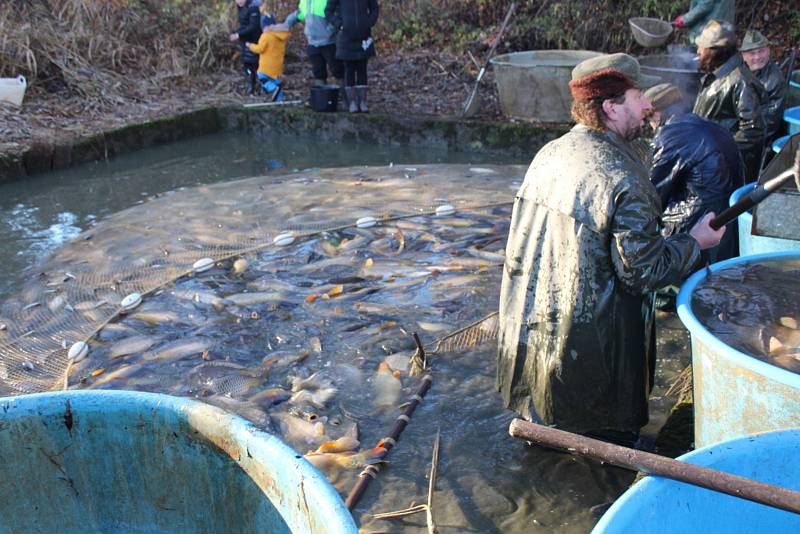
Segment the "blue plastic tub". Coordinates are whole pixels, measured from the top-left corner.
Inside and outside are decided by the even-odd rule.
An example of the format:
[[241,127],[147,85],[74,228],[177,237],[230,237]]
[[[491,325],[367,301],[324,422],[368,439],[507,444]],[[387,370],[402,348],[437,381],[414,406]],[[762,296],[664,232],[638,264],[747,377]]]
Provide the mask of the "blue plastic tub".
[[783,147],[787,142],[790,139],[791,135],[786,135],[778,138],[772,143],[771,148],[774,153],[779,153]]
[[800,106],[789,108],[784,111],[784,119],[788,125],[788,132],[790,136],[795,134],[800,133]]
[[111,532],[168,533],[226,532],[247,533],[357,533],[356,525],[337,493],[324,477],[278,438],[262,432],[240,418],[203,403],[164,395],[121,391],[66,391],[0,399],[0,532]]
[[[737,437],[775,430],[800,427],[800,375],[759,360],[728,346],[706,329],[695,316],[691,308],[691,299],[696,287],[705,279],[707,272],[703,269],[692,275],[683,285],[677,299],[677,313],[691,335],[694,409],[695,445],[701,447]],[[800,260],[800,251],[738,257],[711,265],[712,272],[746,261],[766,262],[790,259]]]
[[[701,533],[705,534],[756,533],[777,533],[800,532],[800,515],[795,514],[680,482],[656,476],[649,476],[640,481],[623,494],[604,515],[594,529],[592,534],[625,534],[643,532],[650,534],[672,534]],[[787,430],[728,441],[683,455],[679,460],[795,490],[800,490],[800,464],[797,460],[797,454],[800,449],[800,430]]]
[[[800,250],[800,241],[760,236],[751,235],[752,221],[752,213],[748,211],[742,214],[737,218],[739,237],[739,252],[741,256],[764,253],[783,251]],[[731,206],[733,205],[755,188],[756,183],[750,183],[734,191],[729,200]]]

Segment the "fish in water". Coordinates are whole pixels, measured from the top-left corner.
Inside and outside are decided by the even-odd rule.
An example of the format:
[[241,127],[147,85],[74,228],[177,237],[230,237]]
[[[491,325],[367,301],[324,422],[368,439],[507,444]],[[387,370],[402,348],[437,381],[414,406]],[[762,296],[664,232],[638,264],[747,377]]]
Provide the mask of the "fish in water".
[[313,452],[318,454],[327,453],[337,453],[357,450],[361,442],[350,436],[345,435],[333,441],[328,441],[323,443]]
[[189,290],[174,289],[171,293],[177,298],[191,301],[203,304],[208,304],[219,310],[223,309],[224,306],[232,304],[232,302],[220,297],[211,291]]
[[330,441],[326,438],[324,422],[317,419],[313,421],[308,421],[287,413],[272,414],[272,416],[278,423],[279,428],[284,438],[288,441],[293,443],[318,444],[326,441]]
[[234,262],[232,267],[235,274],[241,274],[247,269],[248,265],[248,261],[244,258],[240,258],[235,261]]
[[402,383],[386,362],[380,362],[377,374],[373,377],[374,397],[374,404],[381,408],[392,408],[397,406],[399,397],[402,389]]
[[100,375],[99,378],[90,384],[86,389],[96,389],[113,381],[130,376],[142,367],[138,364],[128,364],[110,373]]
[[177,313],[169,311],[140,311],[127,316],[127,318],[143,322],[154,325],[167,324],[167,323],[176,324],[180,324],[185,323]]
[[371,449],[356,453],[352,451],[335,453],[310,453],[305,455],[304,458],[317,468],[326,471],[336,468],[360,468],[382,462],[388,451],[383,447],[376,447]]
[[213,342],[209,340],[199,339],[191,339],[187,340],[181,340],[156,349],[142,356],[145,360],[166,361],[174,361],[190,355],[202,353],[212,346]]
[[337,394],[338,390],[332,386],[327,388],[322,388],[315,391],[303,390],[297,392],[292,395],[290,402],[294,404],[300,404],[307,403],[319,409],[323,409],[332,398]]
[[330,387],[332,386],[331,382],[324,377],[322,373],[318,371],[305,378],[295,377],[290,378],[291,388],[292,392],[298,392],[302,390],[318,390],[324,388]]
[[266,407],[270,407],[291,399],[292,393],[283,388],[276,387],[262,390],[252,395],[248,400]]
[[251,293],[239,293],[227,296],[225,299],[234,305],[245,307],[271,302],[283,302],[289,300],[282,295],[282,293],[276,292],[255,292]]
[[161,338],[156,336],[133,336],[116,342],[109,348],[109,358],[112,359],[133,354],[140,353],[148,349],[157,342],[161,340]]

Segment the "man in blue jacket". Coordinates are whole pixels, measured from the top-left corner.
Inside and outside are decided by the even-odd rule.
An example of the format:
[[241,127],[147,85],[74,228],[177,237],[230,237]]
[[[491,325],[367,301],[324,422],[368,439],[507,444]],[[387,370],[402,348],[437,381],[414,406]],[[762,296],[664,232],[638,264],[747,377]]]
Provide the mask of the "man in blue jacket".
[[[688,108],[678,87],[668,83],[663,83],[648,89],[645,93],[653,107],[650,123],[655,132],[651,145],[652,151],[650,178],[660,195],[663,210],[661,234],[665,237],[690,230],[709,212],[719,213],[726,208],[735,184],[743,184],[743,166],[738,148],[732,134],[722,126],[689,112]],[[714,262],[735,256],[737,251],[736,242],[737,231],[729,228],[719,245],[707,251],[709,261]]]

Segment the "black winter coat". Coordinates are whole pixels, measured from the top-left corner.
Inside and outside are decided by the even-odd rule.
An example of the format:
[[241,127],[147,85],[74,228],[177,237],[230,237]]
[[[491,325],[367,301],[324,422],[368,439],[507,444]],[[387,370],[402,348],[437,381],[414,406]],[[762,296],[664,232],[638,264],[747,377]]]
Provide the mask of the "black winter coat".
[[[652,141],[652,164],[650,168],[650,177],[658,192],[664,209],[662,235],[667,236],[689,231],[707,212],[719,213],[726,208],[735,185],[743,183],[743,166],[737,145],[731,133],[716,123],[690,113],[682,116],[673,116],[658,128]],[[719,260],[734,256],[735,233],[728,229],[722,243],[714,253],[714,259]]]
[[246,5],[238,8],[238,16],[239,28],[233,33],[238,33],[239,37],[239,44],[242,55],[242,61],[246,64],[258,64],[258,55],[251,51],[246,45],[246,43],[257,43],[260,37],[261,33],[260,13],[257,6],[250,5]]
[[732,133],[745,163],[745,181],[756,181],[762,151],[765,141],[766,127],[762,113],[762,103],[764,96],[764,88],[744,62],[741,54],[737,53],[713,72],[704,76],[694,107],[693,112],[726,128]]
[[337,38],[336,55],[337,59],[351,61],[366,59],[374,55],[374,44],[371,37],[371,29],[377,21],[379,14],[379,6],[377,0],[329,0],[325,10],[326,19],[336,28],[340,29]]
[[764,67],[754,73],[764,87],[765,95],[762,101],[762,112],[766,126],[767,131],[766,138],[768,145],[782,130],[783,126],[783,113],[786,106],[787,91],[788,87],[785,76],[773,59],[770,59]]

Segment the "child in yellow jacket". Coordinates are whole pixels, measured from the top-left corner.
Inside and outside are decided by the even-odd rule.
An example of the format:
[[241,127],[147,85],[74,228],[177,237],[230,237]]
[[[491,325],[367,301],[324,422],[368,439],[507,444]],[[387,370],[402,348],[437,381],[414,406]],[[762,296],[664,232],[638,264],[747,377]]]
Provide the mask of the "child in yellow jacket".
[[257,72],[258,78],[266,94],[271,95],[273,101],[283,101],[285,96],[281,87],[284,66],[285,46],[290,34],[289,28],[284,24],[274,24],[263,28],[262,33],[257,44],[250,43],[247,45],[252,52],[259,54],[259,62]]

